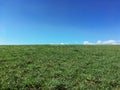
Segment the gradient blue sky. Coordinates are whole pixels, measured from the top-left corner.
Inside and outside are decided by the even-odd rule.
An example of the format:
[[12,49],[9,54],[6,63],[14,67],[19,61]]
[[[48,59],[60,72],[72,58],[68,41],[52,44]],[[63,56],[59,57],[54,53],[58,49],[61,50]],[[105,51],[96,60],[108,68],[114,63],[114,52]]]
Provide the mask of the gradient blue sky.
[[85,41],[95,42],[98,40],[103,40],[101,41],[110,40],[120,40],[120,0],[0,0],[0,44],[41,44],[60,43],[77,44],[81,44]]

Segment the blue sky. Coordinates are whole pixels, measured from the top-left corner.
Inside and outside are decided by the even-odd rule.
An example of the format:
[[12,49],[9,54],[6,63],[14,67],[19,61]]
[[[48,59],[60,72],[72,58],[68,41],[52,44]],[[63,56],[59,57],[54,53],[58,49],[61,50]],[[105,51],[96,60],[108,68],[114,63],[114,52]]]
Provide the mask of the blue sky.
[[80,44],[94,42],[92,43],[101,42],[107,42],[111,41],[117,43],[119,42],[120,38],[120,0],[0,0],[0,44],[46,44],[57,43],[76,44]]

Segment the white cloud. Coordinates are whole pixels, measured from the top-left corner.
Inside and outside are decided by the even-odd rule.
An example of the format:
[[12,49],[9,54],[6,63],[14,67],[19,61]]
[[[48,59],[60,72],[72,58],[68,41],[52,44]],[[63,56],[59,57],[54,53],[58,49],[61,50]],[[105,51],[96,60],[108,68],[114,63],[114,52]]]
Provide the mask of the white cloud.
[[88,41],[84,41],[83,44],[87,45],[96,44],[112,44],[113,45],[120,44],[120,40],[109,40],[103,41],[99,40],[94,43]]
[[97,44],[101,44],[102,42],[103,41],[99,40],[95,43]]
[[89,41],[84,41],[83,44],[87,45],[94,44],[89,42]]
[[60,45],[64,45],[66,43],[60,43]]
[[64,45],[68,43],[62,43],[64,42],[60,43],[50,43],[50,45]]
[[103,44],[120,44],[120,41],[118,40],[110,40],[106,41],[103,41]]

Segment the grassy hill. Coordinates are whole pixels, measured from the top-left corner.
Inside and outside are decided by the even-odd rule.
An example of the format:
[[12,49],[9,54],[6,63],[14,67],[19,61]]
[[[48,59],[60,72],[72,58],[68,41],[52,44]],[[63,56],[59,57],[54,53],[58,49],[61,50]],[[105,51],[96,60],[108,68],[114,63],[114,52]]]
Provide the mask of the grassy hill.
[[26,46],[0,46],[0,89],[3,90],[55,90],[84,90],[120,90],[120,46],[114,45],[90,45],[92,46],[86,45],[30,45]]

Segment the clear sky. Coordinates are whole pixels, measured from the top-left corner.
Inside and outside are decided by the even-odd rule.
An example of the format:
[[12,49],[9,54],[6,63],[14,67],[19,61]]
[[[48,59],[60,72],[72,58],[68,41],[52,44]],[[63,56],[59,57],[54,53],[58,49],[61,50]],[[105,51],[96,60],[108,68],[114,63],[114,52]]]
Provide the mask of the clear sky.
[[99,43],[103,42],[103,43],[108,41],[115,42],[119,42],[120,38],[120,0],[0,0],[0,44],[47,44],[56,43],[77,44],[81,44],[91,42],[95,42]]

